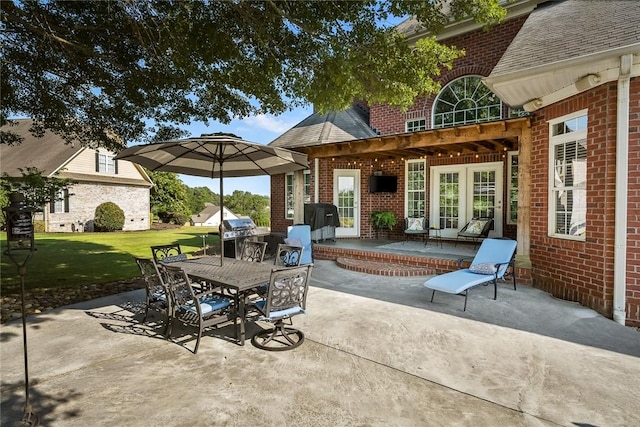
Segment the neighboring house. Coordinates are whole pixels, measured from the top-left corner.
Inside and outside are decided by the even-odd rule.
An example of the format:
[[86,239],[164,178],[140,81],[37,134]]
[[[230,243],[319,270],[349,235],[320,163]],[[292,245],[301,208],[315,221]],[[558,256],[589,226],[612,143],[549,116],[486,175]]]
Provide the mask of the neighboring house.
[[114,160],[114,154],[103,149],[92,149],[83,147],[78,144],[66,144],[62,138],[48,130],[42,138],[36,138],[28,130],[33,121],[25,119],[19,119],[16,126],[8,125],[1,128],[22,136],[24,140],[21,144],[13,146],[0,144],[0,173],[13,177],[22,177],[19,168],[36,167],[44,176],[51,177],[59,171],[58,178],[69,178],[76,182],[63,196],[63,201],[51,203],[44,207],[43,216],[46,232],[92,231],[96,207],[105,202],[113,202],[123,210],[125,215],[124,230],[147,230],[150,226],[150,189],[153,185],[144,170],[139,166],[127,161]]
[[[205,203],[205,208],[199,213],[191,216],[191,220],[190,221],[192,226],[214,227],[218,227],[220,224],[220,206],[215,206],[209,203]],[[225,207],[224,210],[224,220],[233,219],[239,219],[236,215]]]
[[[486,32],[470,21],[452,23],[437,39],[466,50],[466,55],[438,77],[442,87],[438,95],[419,98],[406,113],[385,105],[356,105],[357,114],[347,112],[322,116],[315,114],[270,143],[306,153],[311,164],[305,190],[309,201],[337,204],[342,223],[336,230],[336,237],[371,238],[375,235],[368,216],[372,210],[391,209],[399,218],[426,216],[430,224],[441,228],[442,238],[453,238],[472,217],[489,216],[495,220],[490,236],[518,239],[518,265],[530,268],[531,284],[561,298],[579,302],[621,323],[640,326],[640,35],[640,2],[619,1],[566,1],[520,0],[508,5],[508,19]],[[283,232],[293,223],[290,205],[292,176],[271,177],[272,231]],[[369,193],[368,177],[377,174],[397,176],[397,192]],[[402,22],[397,29],[407,34],[411,43],[427,35],[415,20]],[[400,227],[395,237],[402,238]]]

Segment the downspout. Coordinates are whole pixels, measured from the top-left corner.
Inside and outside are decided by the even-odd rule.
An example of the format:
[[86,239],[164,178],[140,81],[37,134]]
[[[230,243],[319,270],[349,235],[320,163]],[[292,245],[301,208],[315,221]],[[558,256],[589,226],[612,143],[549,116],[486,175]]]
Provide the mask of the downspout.
[[315,158],[314,161],[314,203],[319,203],[319,158]]
[[626,312],[626,281],[627,245],[628,182],[629,129],[629,107],[630,77],[633,59],[633,54],[627,54],[620,57],[620,72],[618,80],[617,124],[616,137],[616,179],[615,202],[614,277],[613,302],[613,320],[625,326]]

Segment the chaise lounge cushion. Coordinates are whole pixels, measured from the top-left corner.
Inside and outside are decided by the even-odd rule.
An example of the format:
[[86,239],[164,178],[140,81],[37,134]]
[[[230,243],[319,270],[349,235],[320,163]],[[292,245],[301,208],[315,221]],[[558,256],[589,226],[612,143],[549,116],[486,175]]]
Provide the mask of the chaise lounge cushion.
[[464,269],[436,276],[425,282],[425,286],[430,289],[448,293],[457,294],[461,293],[470,288],[493,280],[494,275],[489,275],[473,273],[468,269]]

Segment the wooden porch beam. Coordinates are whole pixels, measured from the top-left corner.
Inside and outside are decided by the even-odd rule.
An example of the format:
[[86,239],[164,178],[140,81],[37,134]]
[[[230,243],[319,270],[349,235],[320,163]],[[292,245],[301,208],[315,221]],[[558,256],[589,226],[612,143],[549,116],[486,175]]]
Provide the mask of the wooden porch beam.
[[399,150],[429,149],[433,150],[438,147],[460,144],[478,143],[489,140],[500,141],[506,139],[517,139],[522,133],[523,127],[522,123],[527,119],[514,119],[514,121],[477,124],[475,125],[418,132],[404,135],[392,135],[352,141],[340,143],[326,144],[309,147],[302,147],[298,149],[314,158],[319,158],[350,155],[358,156],[363,154]]

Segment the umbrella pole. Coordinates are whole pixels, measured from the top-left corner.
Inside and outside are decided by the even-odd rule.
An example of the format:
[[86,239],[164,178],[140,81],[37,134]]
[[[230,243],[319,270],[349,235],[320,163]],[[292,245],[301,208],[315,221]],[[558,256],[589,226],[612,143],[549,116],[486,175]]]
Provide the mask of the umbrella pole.
[[220,183],[219,182],[220,191],[220,222],[219,227],[220,249],[220,266],[224,265],[223,264],[224,254],[224,244],[223,240],[224,232],[224,222],[223,224],[224,216],[224,207],[223,184],[223,163],[224,162],[220,161],[220,170],[219,177]]

